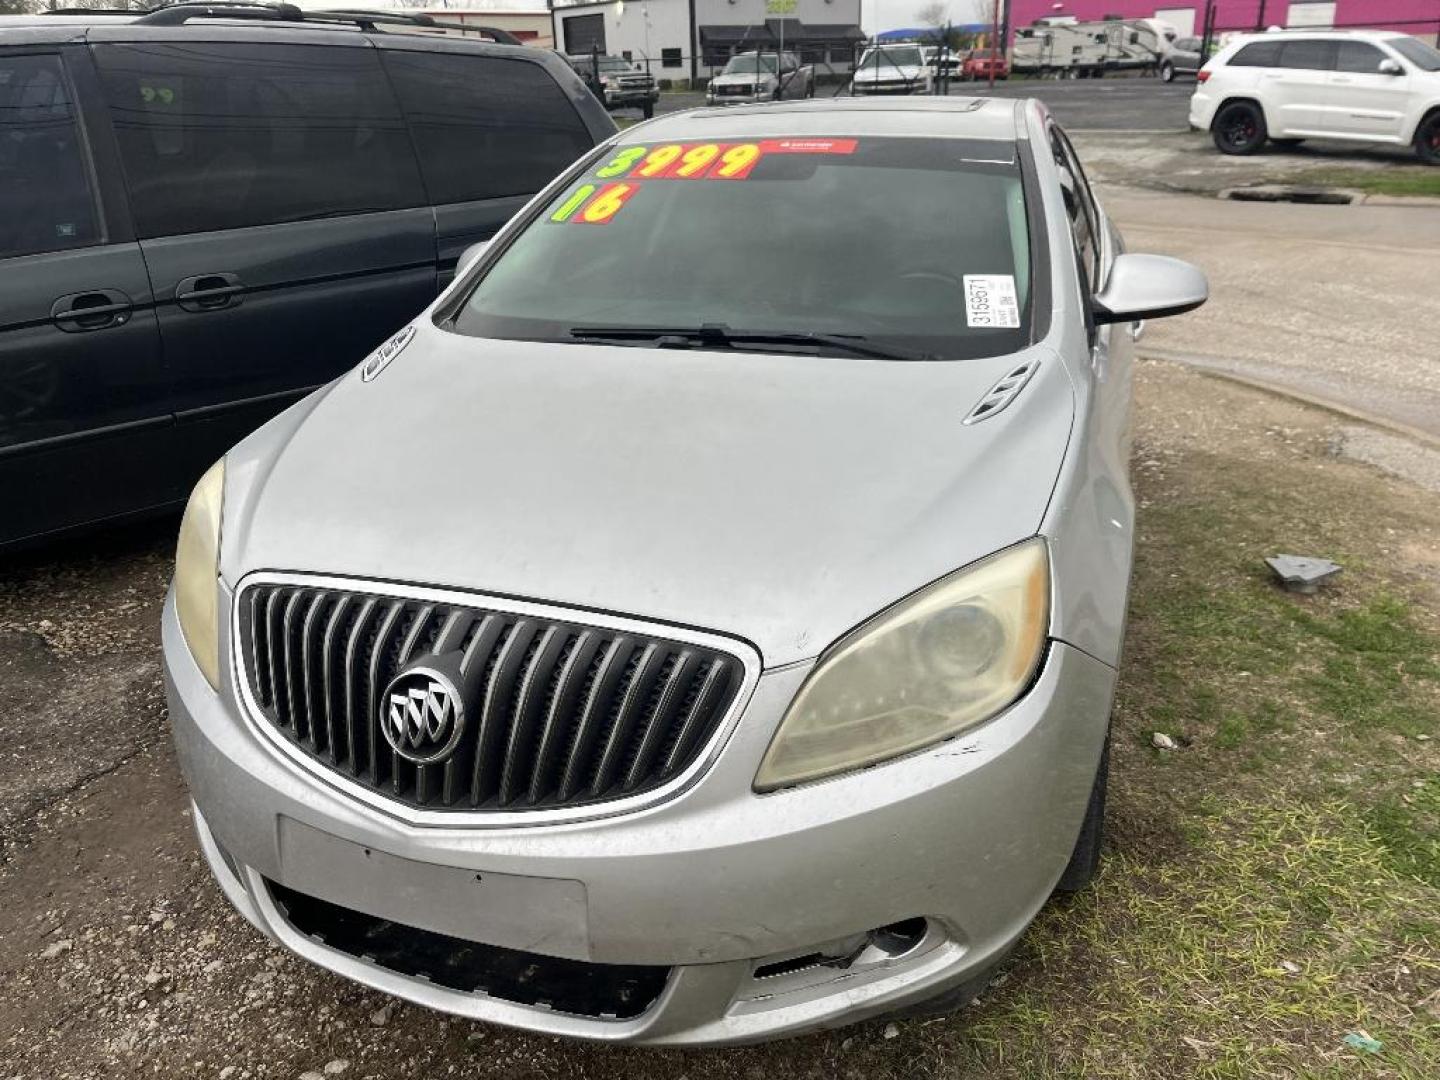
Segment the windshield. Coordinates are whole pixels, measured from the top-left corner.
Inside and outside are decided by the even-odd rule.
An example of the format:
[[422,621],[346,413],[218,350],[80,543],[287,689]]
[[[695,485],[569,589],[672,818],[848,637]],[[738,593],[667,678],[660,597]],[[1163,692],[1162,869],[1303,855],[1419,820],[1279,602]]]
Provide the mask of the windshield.
[[[600,337],[595,328],[722,328],[727,331],[841,336],[915,357],[951,359],[1013,352],[1029,342],[1031,257],[1021,173],[1013,142],[867,137],[756,140],[750,143],[634,145],[613,148],[555,198],[491,265],[451,323],[459,332],[486,337],[560,341]],[[654,333],[633,343],[656,345]],[[789,351],[758,344],[757,351]]]
[[1440,51],[1413,37],[1398,37],[1386,40],[1388,45],[1410,62],[1425,71],[1440,71]]
[[907,65],[916,66],[922,65],[922,61],[919,48],[896,48],[872,51],[866,54],[860,65],[861,70]]
[[618,57],[605,57],[600,59],[599,64],[600,71],[605,72],[629,72],[633,69],[631,64],[622,58]]
[[753,73],[762,70],[761,64],[763,63],[763,71],[772,73],[776,71],[776,56],[768,54],[758,58],[755,54],[733,56],[723,69],[722,74],[736,74]]

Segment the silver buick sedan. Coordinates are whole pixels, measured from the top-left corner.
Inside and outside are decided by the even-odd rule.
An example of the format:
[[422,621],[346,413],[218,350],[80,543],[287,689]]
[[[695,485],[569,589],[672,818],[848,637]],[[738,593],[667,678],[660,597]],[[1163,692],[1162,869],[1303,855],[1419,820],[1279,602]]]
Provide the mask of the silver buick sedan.
[[553,1034],[655,1044],[728,1044],[794,1034],[890,1012],[953,1009],[974,995],[1054,891],[1081,888],[1099,859],[1109,728],[1135,533],[1127,469],[1132,343],[1144,319],[1187,311],[1206,300],[1205,277],[1182,262],[1124,252],[1065,136],[1038,102],[956,98],[784,103],[670,116],[632,128],[576,164],[511,220],[436,302],[362,364],[240,443],[200,481],[186,512],[163,630],[171,714],[202,847],[226,896],[258,929],[304,958],[371,987],[450,1013]]

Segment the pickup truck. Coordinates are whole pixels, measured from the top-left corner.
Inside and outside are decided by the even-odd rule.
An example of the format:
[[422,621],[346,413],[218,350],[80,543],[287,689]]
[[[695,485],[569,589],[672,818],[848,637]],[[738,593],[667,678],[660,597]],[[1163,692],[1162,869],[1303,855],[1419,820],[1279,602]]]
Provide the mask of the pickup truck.
[[655,80],[649,73],[620,56],[598,55],[566,55],[566,59],[608,111],[623,108],[639,108],[646,119],[652,118],[659,93]]

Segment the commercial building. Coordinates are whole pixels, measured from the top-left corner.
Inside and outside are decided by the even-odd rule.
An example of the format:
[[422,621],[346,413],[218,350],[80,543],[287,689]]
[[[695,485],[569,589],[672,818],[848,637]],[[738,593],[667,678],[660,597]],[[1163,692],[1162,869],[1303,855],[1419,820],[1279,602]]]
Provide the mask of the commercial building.
[[709,77],[736,53],[758,49],[794,51],[823,74],[827,68],[847,72],[854,61],[856,45],[865,38],[860,28],[860,0],[582,0],[578,2],[552,1],[553,36],[558,49],[575,55],[586,54],[595,49],[608,54],[621,55],[647,66],[656,77],[680,80]]

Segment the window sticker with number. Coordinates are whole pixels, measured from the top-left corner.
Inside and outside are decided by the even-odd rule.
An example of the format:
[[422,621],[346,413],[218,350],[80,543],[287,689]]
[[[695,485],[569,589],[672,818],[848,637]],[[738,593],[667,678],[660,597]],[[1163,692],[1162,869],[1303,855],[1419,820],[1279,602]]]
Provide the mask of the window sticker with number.
[[985,329],[1015,328],[1021,326],[1016,288],[1013,275],[963,275],[963,286],[965,295],[967,327]]
[[589,180],[579,186],[548,216],[551,223],[608,224],[648,180],[746,180],[764,156],[782,154],[853,154],[858,142],[854,139],[820,138],[792,138],[742,142],[674,143],[626,146],[594,170]]

